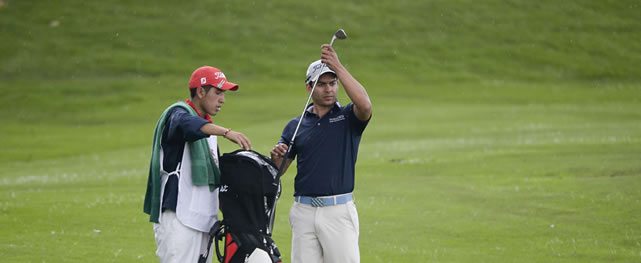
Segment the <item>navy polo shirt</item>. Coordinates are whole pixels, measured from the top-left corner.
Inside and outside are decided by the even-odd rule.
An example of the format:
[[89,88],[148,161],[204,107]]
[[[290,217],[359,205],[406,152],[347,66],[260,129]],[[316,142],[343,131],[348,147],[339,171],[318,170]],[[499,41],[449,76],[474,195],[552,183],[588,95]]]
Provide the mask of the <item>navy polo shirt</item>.
[[[352,192],[354,188],[355,166],[361,136],[369,121],[360,121],[353,112],[353,104],[351,103],[342,108],[337,102],[330,111],[321,118],[310,110],[311,104],[305,113],[304,117],[297,134],[291,152],[290,159],[296,158],[298,171],[295,180],[295,191],[294,196],[324,196],[348,193]],[[289,144],[300,117],[291,120],[284,129],[279,142]]]
[[[200,130],[208,121],[198,116],[191,115],[187,110],[181,107],[176,107],[168,113],[167,121],[162,134],[161,145],[163,153],[163,169],[168,172],[176,171],[178,165],[182,160],[184,148],[186,142],[192,142],[209,136]],[[169,209],[176,212],[178,190],[178,177],[175,175],[170,175],[165,186],[162,203],[162,210]]]

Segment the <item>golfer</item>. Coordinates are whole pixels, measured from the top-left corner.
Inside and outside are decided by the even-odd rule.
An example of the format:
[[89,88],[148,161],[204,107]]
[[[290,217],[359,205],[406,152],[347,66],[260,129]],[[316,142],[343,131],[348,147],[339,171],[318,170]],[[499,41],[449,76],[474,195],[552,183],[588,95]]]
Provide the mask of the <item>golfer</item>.
[[[178,102],[168,107],[162,114],[156,125],[153,142],[153,147],[144,206],[144,212],[150,215],[153,226],[157,248],[156,253],[161,262],[196,262],[207,250],[209,231],[217,220],[218,208],[218,190],[215,186],[220,173],[218,166],[219,151],[216,136],[221,136],[239,145],[244,149],[251,149],[250,140],[241,133],[212,123],[211,116],[218,114],[225,102],[225,92],[229,90],[236,91],[239,85],[227,81],[226,76],[219,69],[204,65],[193,72],[189,82],[190,99]],[[212,262],[209,254],[207,262]]]
[[[292,230],[292,263],[339,262],[360,262],[358,241],[359,235],[359,221],[352,193],[354,189],[355,167],[359,144],[363,133],[372,115],[372,105],[365,89],[340,62],[336,53],[330,45],[326,44],[321,47],[321,59],[310,64],[308,68],[305,81],[308,92],[312,92],[313,84],[317,82],[311,96],[313,102],[307,108],[290,153],[286,159],[285,170],[295,157],[297,161],[297,174],[295,178],[294,204],[290,212],[290,222]],[[279,165],[287,151],[287,147],[301,117],[292,120],[286,125],[278,142],[271,152],[271,158]],[[352,103],[342,106],[337,102],[338,85],[340,81]]]

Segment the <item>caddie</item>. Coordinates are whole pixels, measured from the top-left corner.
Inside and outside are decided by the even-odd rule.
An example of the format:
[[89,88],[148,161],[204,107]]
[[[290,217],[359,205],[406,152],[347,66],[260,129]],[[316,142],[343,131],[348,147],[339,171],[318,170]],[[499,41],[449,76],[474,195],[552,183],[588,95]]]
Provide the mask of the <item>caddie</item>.
[[[224,73],[215,67],[203,66],[193,71],[189,81],[190,98],[173,104],[164,110],[155,127],[147,188],[144,203],[144,212],[150,215],[157,247],[156,253],[161,262],[198,262],[199,258],[208,250],[211,254],[212,249],[207,248],[210,230],[218,218],[218,186],[220,178],[218,164],[219,150],[217,142],[218,135],[238,144],[242,149],[251,150],[250,140],[242,133],[214,124],[211,118],[219,113],[225,101],[225,92],[238,90],[238,85],[228,81]],[[207,262],[211,262],[212,255],[208,255]]]

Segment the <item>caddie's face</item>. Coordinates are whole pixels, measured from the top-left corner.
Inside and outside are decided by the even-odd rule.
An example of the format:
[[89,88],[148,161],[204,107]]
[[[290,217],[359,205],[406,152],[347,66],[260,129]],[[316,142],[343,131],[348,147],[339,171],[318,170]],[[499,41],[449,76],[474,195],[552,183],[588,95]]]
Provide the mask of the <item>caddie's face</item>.
[[214,87],[210,88],[208,92],[206,89],[201,87],[199,93],[200,97],[202,93],[202,97],[201,97],[203,109],[207,114],[214,116],[220,111],[225,101],[225,91],[219,89]]
[[[331,73],[328,73],[321,75],[317,82],[312,95],[312,99],[315,105],[327,107],[332,107],[337,100],[338,81],[335,75]],[[308,91],[311,91],[312,86],[313,82],[307,85]]]

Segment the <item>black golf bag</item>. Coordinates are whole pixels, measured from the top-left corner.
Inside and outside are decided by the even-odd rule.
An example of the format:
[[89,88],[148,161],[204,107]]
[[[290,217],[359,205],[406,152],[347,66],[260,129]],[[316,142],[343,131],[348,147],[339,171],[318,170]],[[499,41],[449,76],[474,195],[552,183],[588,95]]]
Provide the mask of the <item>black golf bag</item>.
[[[228,263],[243,262],[258,248],[267,252],[274,263],[281,262],[280,253],[271,236],[268,229],[269,221],[269,214],[274,209],[274,198],[277,193],[278,187],[276,180],[278,169],[270,159],[254,151],[237,150],[233,152],[224,154],[220,157],[221,185],[219,192],[219,200],[223,218],[221,226],[215,231],[214,235],[217,256],[220,262]],[[224,239],[224,249],[222,254],[218,243]]]

